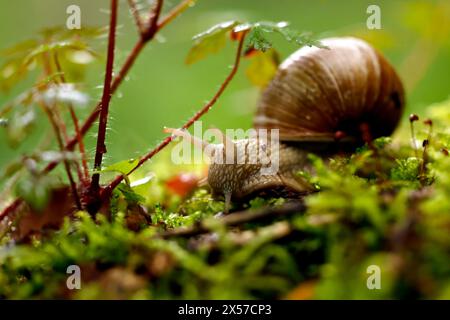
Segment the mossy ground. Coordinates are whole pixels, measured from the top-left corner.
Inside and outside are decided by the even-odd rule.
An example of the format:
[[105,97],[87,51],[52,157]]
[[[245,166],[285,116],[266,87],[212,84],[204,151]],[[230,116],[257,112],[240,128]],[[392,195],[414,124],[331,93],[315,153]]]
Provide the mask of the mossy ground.
[[[113,196],[111,218],[100,214],[94,218],[82,211],[71,219],[67,218],[60,229],[32,238],[26,243],[15,243],[9,234],[3,237],[0,252],[0,298],[71,298],[75,299],[98,298],[126,299],[137,298],[161,299],[186,298],[190,299],[319,298],[332,299],[427,298],[450,299],[450,158],[447,151],[450,146],[450,102],[429,109],[434,128],[430,136],[429,125],[416,122],[417,139],[430,141],[426,148],[419,147],[416,153],[411,144],[407,126],[395,139],[379,138],[370,146],[364,146],[349,156],[336,156],[327,161],[311,156],[316,174],[307,177],[320,191],[304,198],[306,210],[284,215],[276,215],[230,227],[214,216],[223,209],[223,202],[213,200],[206,189],[197,189],[185,199],[168,191],[167,179],[173,170],[163,157],[151,166],[156,178],[133,189],[125,184]],[[81,266],[81,290],[67,290],[68,265]],[[211,231],[199,235],[185,236],[170,235],[166,232],[181,227],[197,228],[200,220]],[[368,266],[379,266],[381,273],[381,290],[368,290]],[[283,206],[287,199],[268,199],[255,198],[243,206],[255,209],[269,205],[274,207]]]

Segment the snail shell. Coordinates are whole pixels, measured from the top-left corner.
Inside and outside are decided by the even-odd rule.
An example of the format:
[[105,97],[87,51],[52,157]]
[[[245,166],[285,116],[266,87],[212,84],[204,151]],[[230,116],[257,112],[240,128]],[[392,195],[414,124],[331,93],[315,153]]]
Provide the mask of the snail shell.
[[397,126],[404,108],[404,91],[402,83],[394,69],[382,55],[365,41],[347,36],[346,38],[329,38],[320,41],[329,49],[313,47],[303,47],[289,57],[281,64],[277,73],[263,93],[258,105],[254,123],[255,128],[279,129],[281,141],[299,141],[316,143],[334,141],[338,133],[353,141],[362,141],[361,124],[367,124],[372,138],[390,135]]
[[[279,129],[280,142],[278,151],[279,169],[275,175],[261,175],[261,163],[252,164],[246,163],[221,164],[215,161],[209,167],[208,182],[214,193],[225,195],[226,212],[231,198],[239,199],[258,192],[277,189],[291,190],[298,194],[310,193],[314,190],[308,182],[297,174],[301,170],[310,170],[306,154],[314,148],[317,154],[326,157],[333,153],[336,140],[345,140],[352,147],[365,140],[392,134],[400,119],[404,108],[404,90],[400,79],[393,68],[385,58],[365,41],[354,38],[329,38],[321,41],[328,48],[304,47],[293,54],[282,63],[274,78],[263,92],[257,108],[254,123],[255,129]],[[234,147],[257,155],[258,139],[245,139],[234,142]],[[216,156],[223,157],[224,148],[216,150]]]

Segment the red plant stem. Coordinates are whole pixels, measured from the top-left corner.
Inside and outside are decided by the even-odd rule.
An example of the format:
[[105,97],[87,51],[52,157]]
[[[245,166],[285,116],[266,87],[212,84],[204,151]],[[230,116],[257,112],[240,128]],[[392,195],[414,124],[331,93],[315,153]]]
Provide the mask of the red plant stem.
[[[60,114],[58,109],[54,108],[53,112],[54,116],[53,120],[54,119],[58,125],[58,129],[64,139],[64,141],[66,144],[68,140],[67,129],[67,128],[63,119]],[[44,72],[47,77],[51,75],[53,71],[52,72],[51,60],[48,53],[45,53],[44,56],[43,62],[44,68]]]
[[[80,199],[77,192],[77,187],[70,169],[70,165],[67,159],[63,156],[64,160],[63,161],[70,185],[75,203],[79,211],[82,208]],[[41,105],[47,115],[52,126],[54,130],[60,150],[64,153],[64,143],[57,123],[52,112],[49,107],[45,105]]]
[[[152,37],[148,39],[139,38],[129,55],[127,57],[122,67],[113,80],[111,91],[112,95],[116,91],[128,73],[135,61],[146,44],[148,42],[153,39],[154,35],[189,7],[189,6],[196,1],[190,0],[185,0],[173,9],[165,16],[161,18],[161,22],[158,23]],[[99,102],[80,128],[81,135],[84,136],[92,126],[98,118],[100,111],[101,102]],[[73,150],[74,146],[79,142],[76,136],[69,140],[65,147],[68,150]],[[59,162],[57,161],[50,162],[45,168],[43,172],[47,173],[53,170]]]
[[[94,170],[100,170],[102,164],[103,154],[107,152],[105,143],[109,106],[111,98],[111,87],[113,70],[114,58],[115,43],[117,19],[117,14],[118,0],[111,0],[111,9],[108,40],[108,47],[106,67],[101,105],[99,119],[99,123],[95,156],[94,165]],[[99,190],[99,185],[100,173],[94,173],[91,182],[91,186],[93,190]]]
[[0,221],[5,217],[9,215],[10,213],[14,213],[19,207],[23,202],[22,199],[18,198],[17,198],[8,206],[0,213]]
[[80,131],[78,119],[76,115],[75,111],[72,105],[69,105],[69,110],[75,130],[76,135],[78,142],[79,150],[81,157],[81,161],[83,170],[80,179],[83,183],[87,183],[89,180],[89,171],[87,162],[87,158],[83,141],[83,138]]
[[143,40],[148,39],[153,37],[155,33],[158,29],[158,20],[162,9],[163,1],[164,0],[156,0],[156,2],[150,14],[149,22],[149,26],[148,30],[142,33],[141,36],[145,39]]
[[[53,129],[57,140],[60,151],[64,153],[64,144],[62,136],[66,130],[66,127],[62,118],[61,118],[55,105],[52,112],[46,104],[40,104],[46,114]],[[76,184],[73,177],[68,160],[62,155],[64,165],[66,173],[68,177],[74,200],[79,210],[81,209],[81,204],[79,196],[78,196]],[[52,73],[52,69],[50,63],[50,59],[47,53],[44,57],[44,73],[48,76]]]
[[[89,172],[87,163],[87,159],[84,145],[83,138],[80,131],[78,118],[76,115],[73,105],[69,101],[68,106],[72,121],[74,125],[76,135],[80,153],[83,171],[82,174],[78,173],[80,181],[86,183],[89,179]],[[54,60],[57,70],[60,74],[60,78],[62,83],[66,83],[66,79],[61,66],[57,53],[55,52],[54,56]],[[79,170],[79,166],[77,169]]]
[[[158,22],[156,30],[153,32],[153,36],[147,39],[139,38],[132,50],[127,57],[123,65],[118,73],[115,77],[112,84],[111,89],[112,94],[116,91],[125,78],[135,61],[146,44],[153,39],[154,35],[177,17],[191,5],[195,3],[195,0],[185,0],[171,10]],[[88,117],[84,122],[80,129],[80,133],[84,138],[84,136],[96,121],[100,112],[101,101],[99,102]],[[17,209],[18,205],[24,201],[20,199],[18,199],[4,209],[0,216],[0,220],[11,212]],[[65,146],[65,149],[71,151],[78,142],[78,137],[74,135]],[[58,165],[59,161],[56,160],[51,162],[44,168],[43,173],[47,173],[53,170]]]
[[142,23],[142,22],[135,0],[128,0],[129,7],[135,21],[135,23],[140,34],[142,34],[144,31],[144,26]]
[[[234,77],[239,67],[240,62],[242,53],[243,44],[245,39],[246,33],[244,33],[240,39],[238,46],[234,63],[232,68],[230,72],[215,94],[210,101],[209,101],[193,116],[180,128],[184,129],[188,129],[193,123],[199,119],[212,108],[229,84]],[[174,137],[172,135],[167,137],[157,146],[147,154],[141,158],[137,164],[127,175],[131,174],[152,157],[163,149],[172,141],[173,141]],[[121,183],[124,178],[124,175],[120,175],[115,178],[110,184],[103,189],[102,194],[102,198],[107,197],[117,185]]]

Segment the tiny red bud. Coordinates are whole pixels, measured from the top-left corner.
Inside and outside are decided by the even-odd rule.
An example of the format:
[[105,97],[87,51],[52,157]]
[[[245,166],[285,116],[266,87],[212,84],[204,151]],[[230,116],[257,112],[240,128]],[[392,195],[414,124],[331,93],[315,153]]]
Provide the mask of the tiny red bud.
[[442,148],[441,151],[445,156],[449,156],[449,152],[446,148]]
[[414,122],[419,120],[419,116],[415,114],[410,114],[409,119],[410,122]]
[[339,130],[335,132],[335,136],[334,134],[336,140],[340,140],[346,136],[346,133],[340,130]]
[[427,139],[425,139],[422,144],[422,148],[423,146],[424,148],[429,145],[429,140]]
[[425,125],[432,126],[433,123],[431,119],[426,119],[424,122]]

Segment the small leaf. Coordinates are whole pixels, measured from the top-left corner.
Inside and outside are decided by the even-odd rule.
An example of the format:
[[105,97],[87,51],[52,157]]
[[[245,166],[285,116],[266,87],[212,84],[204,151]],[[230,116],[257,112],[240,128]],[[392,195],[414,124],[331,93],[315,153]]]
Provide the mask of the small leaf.
[[188,54],[186,61],[187,64],[191,64],[200,60],[204,58],[209,54],[216,53],[225,46],[227,38],[226,34],[236,26],[239,23],[235,21],[229,21],[214,26],[204,32],[197,35],[193,38],[195,42]]
[[246,70],[246,74],[250,81],[255,85],[259,87],[265,87],[273,77],[276,73],[279,62],[279,58],[277,53],[273,48],[265,52],[258,51],[251,56],[251,63]]
[[130,160],[125,160],[115,163],[104,168],[99,172],[119,172],[125,175],[127,175],[132,169],[136,167],[139,161],[138,159],[128,159]]
[[149,189],[152,182],[155,176],[155,174],[151,173],[149,175],[141,179],[131,182],[130,185],[134,192],[140,195],[145,197],[148,196]]
[[56,42],[47,44],[42,44],[39,46],[29,54],[27,56],[24,61],[24,64],[28,65],[35,59],[43,55],[43,54],[57,52],[59,53],[68,50],[83,51],[87,51],[92,54],[95,55],[94,51],[88,48],[87,44],[79,41],[64,41],[60,42]]
[[263,31],[261,28],[255,27],[253,27],[248,36],[248,47],[252,47],[257,50],[264,52],[271,48],[272,48],[272,44],[264,37]]
[[149,184],[149,182],[156,176],[153,174],[151,174],[141,179],[134,181],[130,184],[130,187],[134,188],[138,188]]
[[266,33],[278,33],[284,37],[288,41],[296,44],[300,46],[316,46],[322,48],[326,48],[318,40],[314,39],[311,33],[305,32],[302,33],[295,30],[288,28],[289,24],[286,22],[280,22],[276,23],[272,22],[256,22],[253,26],[249,34],[248,39],[248,47],[253,47],[256,49],[264,52],[272,47],[272,44],[265,36]]
[[128,204],[136,204],[141,203],[145,201],[145,198],[138,194],[128,185],[124,183],[122,183],[118,185],[117,190],[119,190],[123,195]]

